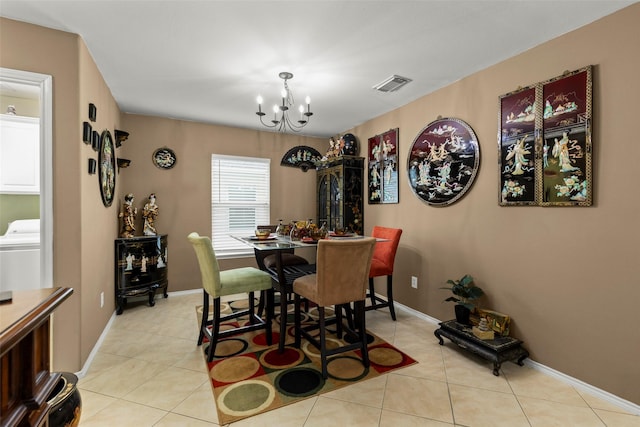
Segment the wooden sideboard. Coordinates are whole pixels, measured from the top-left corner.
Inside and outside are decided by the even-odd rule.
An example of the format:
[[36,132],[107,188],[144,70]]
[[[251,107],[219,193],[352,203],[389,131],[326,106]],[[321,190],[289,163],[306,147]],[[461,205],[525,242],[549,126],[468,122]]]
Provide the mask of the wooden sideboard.
[[58,306],[73,293],[73,289],[57,287],[36,290],[14,291],[12,301],[0,304],[0,372],[2,392],[0,398],[1,426],[40,426],[47,425],[48,407],[47,400],[60,378],[61,373],[52,373],[50,367],[50,335],[51,315]]

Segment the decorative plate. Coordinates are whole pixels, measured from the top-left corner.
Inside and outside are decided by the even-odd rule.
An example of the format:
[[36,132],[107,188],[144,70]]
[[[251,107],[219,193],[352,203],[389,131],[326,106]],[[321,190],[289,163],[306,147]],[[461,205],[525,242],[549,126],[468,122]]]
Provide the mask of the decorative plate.
[[478,171],[480,154],[478,140],[473,130],[468,124],[461,120],[453,118],[439,118],[426,126],[416,137],[410,149],[407,168],[410,187],[416,196],[424,202],[433,206],[447,206],[459,200],[470,188]]
[[111,134],[108,130],[104,130],[100,137],[100,146],[98,156],[99,173],[98,175],[102,199],[105,207],[109,207],[112,203],[114,196],[116,173],[116,160],[114,144],[112,139]]
[[153,154],[153,162],[155,166],[161,169],[170,169],[174,167],[177,160],[175,152],[171,149],[164,147],[156,150]]

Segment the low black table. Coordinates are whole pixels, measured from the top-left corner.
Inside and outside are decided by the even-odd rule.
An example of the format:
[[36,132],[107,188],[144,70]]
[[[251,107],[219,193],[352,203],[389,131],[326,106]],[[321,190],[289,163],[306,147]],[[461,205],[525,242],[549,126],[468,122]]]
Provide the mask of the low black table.
[[435,336],[439,339],[439,344],[443,346],[444,342],[442,336],[446,337],[463,349],[467,350],[493,362],[493,374],[499,377],[499,370],[503,362],[516,360],[518,365],[523,366],[523,360],[529,356],[529,352],[522,347],[523,342],[514,338],[507,336],[497,336],[491,340],[483,340],[476,337],[472,332],[471,326],[463,325],[453,320],[443,322],[439,323],[440,328],[434,331]]

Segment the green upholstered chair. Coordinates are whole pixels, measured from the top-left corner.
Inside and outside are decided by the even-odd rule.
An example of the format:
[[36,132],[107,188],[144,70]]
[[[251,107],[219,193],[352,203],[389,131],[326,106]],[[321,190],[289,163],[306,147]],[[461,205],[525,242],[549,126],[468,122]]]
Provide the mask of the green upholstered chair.
[[[364,308],[369,272],[376,239],[369,237],[350,240],[320,240],[317,245],[316,266],[316,274],[299,277],[293,283],[295,310],[295,346],[299,349],[302,335],[320,350],[323,378],[328,378],[327,360],[328,356],[353,350],[360,349],[364,366],[369,366]],[[330,323],[325,320],[325,309],[329,306],[335,306],[336,320],[338,337],[341,338],[343,329],[354,338],[349,344],[336,348],[328,349],[326,343],[326,326]],[[301,326],[301,296],[318,305],[318,323],[314,325]],[[341,313],[343,308],[348,306],[354,302],[354,327],[342,325]],[[319,342],[311,332],[319,328]]]
[[[371,310],[381,308],[388,307],[392,318],[395,322],[396,318],[393,297],[393,276],[394,262],[400,238],[402,233],[402,229],[390,228],[378,226],[374,226],[372,232],[372,236],[376,238],[386,239],[386,241],[378,241],[375,247],[369,275],[369,289],[368,296],[372,304],[367,306],[365,310]],[[387,299],[385,300],[375,294],[374,283],[374,278],[379,276],[386,276],[387,280]]]
[[[220,339],[245,332],[265,328],[267,336],[267,344],[271,344],[272,336],[271,327],[273,312],[273,295],[271,278],[269,274],[253,267],[238,268],[221,271],[218,264],[210,239],[192,231],[188,236],[197,256],[201,274],[203,293],[203,312],[198,341],[198,345],[202,344],[204,337],[208,338],[209,344],[206,357],[209,362],[213,359],[217,343]],[[236,294],[249,293],[248,309],[238,311],[221,316],[221,297]],[[254,292],[267,293],[266,321],[259,317],[255,311]],[[221,323],[244,316],[249,316],[246,325],[220,332]],[[209,306],[210,298],[214,298],[213,317],[209,321]]]

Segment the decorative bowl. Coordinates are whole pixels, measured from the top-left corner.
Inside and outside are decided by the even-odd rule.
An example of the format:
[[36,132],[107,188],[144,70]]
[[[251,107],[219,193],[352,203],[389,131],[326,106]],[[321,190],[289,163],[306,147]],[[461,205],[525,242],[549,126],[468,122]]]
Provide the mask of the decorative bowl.
[[344,236],[348,234],[348,229],[341,228],[337,228],[332,232],[337,236]]
[[256,229],[255,232],[256,239],[257,238],[261,240],[265,240],[269,238],[271,233],[271,230],[269,229]]

